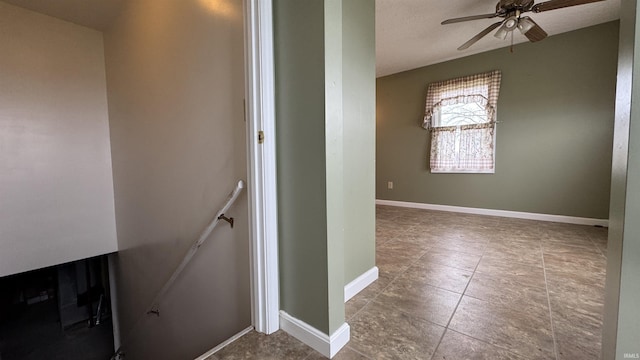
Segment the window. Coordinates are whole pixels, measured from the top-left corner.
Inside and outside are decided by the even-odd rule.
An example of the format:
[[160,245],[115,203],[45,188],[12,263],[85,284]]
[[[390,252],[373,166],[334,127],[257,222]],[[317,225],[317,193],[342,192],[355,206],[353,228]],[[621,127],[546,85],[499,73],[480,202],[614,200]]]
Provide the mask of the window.
[[455,173],[459,172],[480,173],[494,173],[495,165],[495,124],[497,101],[501,77],[500,70],[430,84],[427,93],[425,116],[423,127],[431,131],[431,147],[429,163],[432,173]]

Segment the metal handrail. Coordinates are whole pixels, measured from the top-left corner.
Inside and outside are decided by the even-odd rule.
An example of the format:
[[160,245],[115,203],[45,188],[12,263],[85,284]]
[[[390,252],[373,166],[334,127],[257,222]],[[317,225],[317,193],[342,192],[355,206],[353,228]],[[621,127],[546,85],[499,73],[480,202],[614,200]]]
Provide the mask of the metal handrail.
[[[171,287],[186,267],[220,221],[224,220],[230,223],[233,229],[233,218],[229,218],[224,215],[237,199],[245,185],[244,180],[239,180],[236,185],[235,189],[228,196],[224,206],[219,210],[213,219],[193,244],[179,265],[174,271],[171,276],[154,298],[152,302],[145,312],[145,315],[151,314],[160,315],[158,307],[159,302]],[[123,344],[121,344],[116,351],[111,360],[121,359],[123,354],[122,351]],[[131,331],[135,331],[139,320]]]

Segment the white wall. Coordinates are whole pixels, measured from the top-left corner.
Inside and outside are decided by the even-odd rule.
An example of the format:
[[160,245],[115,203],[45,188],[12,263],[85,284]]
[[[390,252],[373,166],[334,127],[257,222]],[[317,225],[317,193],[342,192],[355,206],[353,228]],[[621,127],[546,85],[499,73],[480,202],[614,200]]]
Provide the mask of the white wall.
[[0,2],[0,276],[16,273],[116,251],[117,249],[110,151],[104,58],[102,33]]

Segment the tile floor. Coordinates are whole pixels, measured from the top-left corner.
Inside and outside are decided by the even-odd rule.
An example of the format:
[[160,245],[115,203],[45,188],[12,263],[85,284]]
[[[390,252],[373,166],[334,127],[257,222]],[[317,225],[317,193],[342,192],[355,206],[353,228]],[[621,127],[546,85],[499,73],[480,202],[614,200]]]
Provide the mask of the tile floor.
[[[380,270],[380,278],[346,304],[346,318],[351,327],[351,342],[336,356],[338,360],[371,359],[599,359],[605,277],[607,229],[602,228],[525,220],[377,206],[377,265]],[[214,355],[210,360],[239,359],[323,359],[321,355],[282,331],[266,336],[252,332]]]

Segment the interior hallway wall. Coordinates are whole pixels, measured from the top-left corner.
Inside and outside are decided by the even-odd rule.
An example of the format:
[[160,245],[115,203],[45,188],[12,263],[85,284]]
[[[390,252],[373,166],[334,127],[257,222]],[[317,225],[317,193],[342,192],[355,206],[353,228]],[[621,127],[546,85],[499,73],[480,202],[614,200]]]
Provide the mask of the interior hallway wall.
[[117,250],[104,57],[102,33],[94,30],[0,2],[0,276],[12,274],[105,254]]
[[275,63],[277,153],[280,288],[280,307],[289,314],[328,334],[328,301],[327,206],[327,178],[325,144],[325,88],[324,1],[274,0],[274,41]]
[[[244,78],[242,0],[226,1],[222,7],[207,1],[157,0],[131,0],[126,2],[123,12],[105,34],[105,46],[119,254],[114,260],[121,337],[127,359],[193,359],[251,324],[250,306],[248,216],[246,189],[226,215],[235,218],[234,229],[222,221],[159,306],[160,317],[144,315],[145,310],[201,232],[221,207],[239,179],[246,179],[246,136],[243,110]],[[130,332],[142,316],[137,332]]]
[[343,134],[344,160],[344,250],[345,268],[344,281],[346,285],[375,266],[375,125],[375,93],[376,89],[375,74],[375,2],[370,0],[343,0],[343,96],[344,118]]
[[[411,202],[608,219],[618,42],[618,22],[612,22],[550,37],[541,42],[516,45],[512,54],[505,48],[379,78],[377,82],[377,198]],[[502,82],[497,112],[496,157],[496,174],[431,174],[428,167],[429,132],[421,128],[427,87],[429,83],[491,70],[502,70]],[[392,190],[387,189],[387,181],[395,182]]]
[[607,275],[602,346],[604,360],[635,358],[640,357],[640,345],[638,341],[640,332],[640,314],[638,310],[638,301],[640,295],[640,225],[638,218],[640,211],[640,111],[636,105],[640,103],[640,60],[638,56],[640,49],[640,9],[635,0],[621,2],[620,44],[612,174],[610,222],[607,256]]
[[374,37],[375,3],[369,0],[316,0],[312,1],[276,0],[274,4],[274,18],[277,145],[281,307],[284,311],[329,335],[344,324],[344,285],[375,266],[374,141],[375,68]]

